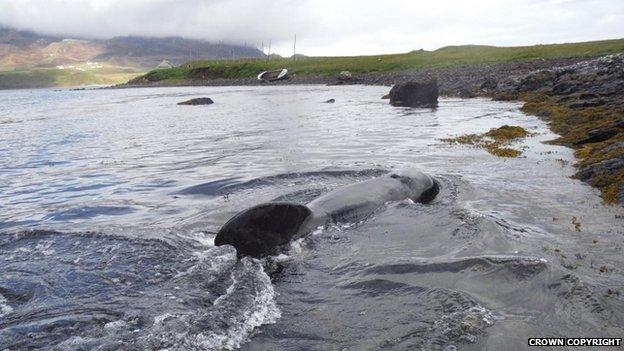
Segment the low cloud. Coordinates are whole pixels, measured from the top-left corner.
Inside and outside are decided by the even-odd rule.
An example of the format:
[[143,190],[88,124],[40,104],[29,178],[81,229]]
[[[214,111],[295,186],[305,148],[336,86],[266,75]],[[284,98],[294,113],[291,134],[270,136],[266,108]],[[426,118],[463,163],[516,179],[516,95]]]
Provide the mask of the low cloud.
[[57,35],[102,38],[125,35],[172,36],[257,45],[271,41],[275,52],[285,55],[292,55],[292,38],[297,33],[299,52],[312,55],[350,55],[408,51],[422,48],[433,49],[448,45],[473,44],[486,44],[503,46],[593,40],[624,37],[624,1],[618,0],[579,1],[575,0],[491,0],[457,1],[446,0],[430,1],[398,0],[382,2],[370,0],[211,0],[179,0],[175,1],[155,0],[1,0],[0,5],[0,24]]
[[188,38],[241,43],[245,41],[259,44],[264,40],[273,40],[277,42],[291,38],[295,31],[304,27],[314,27],[313,19],[306,15],[306,1],[282,0],[253,0],[237,1],[215,0],[86,0],[1,0],[0,5],[0,23],[11,27],[33,30],[47,34],[105,39],[116,36],[134,35],[151,36],[180,36]]

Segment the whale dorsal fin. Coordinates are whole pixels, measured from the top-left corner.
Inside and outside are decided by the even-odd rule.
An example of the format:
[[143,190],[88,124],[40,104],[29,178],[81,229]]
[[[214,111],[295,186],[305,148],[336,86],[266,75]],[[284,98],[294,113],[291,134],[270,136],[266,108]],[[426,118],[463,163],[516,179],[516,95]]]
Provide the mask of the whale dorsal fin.
[[236,248],[238,255],[243,256],[261,257],[273,253],[277,247],[287,243],[295,236],[303,223],[311,214],[310,208],[300,204],[285,202],[269,202],[252,207],[239,213],[229,220],[218,232],[214,242],[216,246],[230,244]]

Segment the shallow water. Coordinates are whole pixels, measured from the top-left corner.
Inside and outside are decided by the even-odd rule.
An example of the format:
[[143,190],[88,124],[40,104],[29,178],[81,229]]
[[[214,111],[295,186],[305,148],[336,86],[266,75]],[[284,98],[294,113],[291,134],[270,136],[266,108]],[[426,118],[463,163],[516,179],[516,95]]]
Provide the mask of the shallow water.
[[[388,91],[383,87],[292,86],[235,88],[175,88],[75,91],[0,91],[0,263],[0,349],[50,348],[65,349],[273,350],[525,349],[528,336],[622,336],[624,321],[622,261],[624,210],[603,205],[597,191],[571,178],[573,158],[570,149],[541,143],[555,137],[541,120],[521,114],[518,103],[478,100],[442,99],[437,110],[392,107],[379,98]],[[389,203],[362,223],[344,223],[324,229],[293,245],[284,255],[261,260],[237,260],[232,247],[213,247],[214,232],[237,211],[274,198],[304,203],[329,190],[405,167],[417,167],[439,178],[443,189],[433,204]],[[445,144],[439,138],[483,131],[506,124],[522,125],[536,134],[519,143],[524,155],[516,159],[499,159],[479,149]],[[209,95],[216,103],[209,106],[176,106],[177,101]],[[574,215],[582,223],[578,232],[572,222]],[[333,97],[335,104],[321,103]]]

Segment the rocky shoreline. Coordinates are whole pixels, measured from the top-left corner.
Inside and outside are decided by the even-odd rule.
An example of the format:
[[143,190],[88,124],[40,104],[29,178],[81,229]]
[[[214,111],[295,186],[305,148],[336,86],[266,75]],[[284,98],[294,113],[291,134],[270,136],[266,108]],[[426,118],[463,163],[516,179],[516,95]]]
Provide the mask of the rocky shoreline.
[[552,142],[576,149],[575,155],[578,159],[576,178],[600,189],[605,202],[624,204],[624,53],[620,53],[561,67],[536,71],[502,85],[498,94],[526,102],[521,109],[526,113],[535,115],[546,120],[553,131],[562,136]]
[[294,75],[288,79],[268,83],[254,78],[230,79],[200,79],[173,81],[138,82],[121,84],[111,88],[164,87],[189,86],[249,86],[322,84],[333,85],[354,84],[391,86],[403,82],[428,80],[436,76],[440,90],[443,95],[457,95],[466,88],[477,90],[487,80],[503,81],[512,76],[521,76],[537,70],[563,66],[573,64],[587,60],[587,58],[578,58],[545,59],[505,63],[499,63],[488,65],[462,66],[443,68],[358,74],[353,74],[351,79],[342,79],[338,76]]
[[346,79],[332,76],[293,76],[286,80],[268,83],[252,79],[189,80],[173,82],[151,82],[139,84],[123,84],[114,88],[190,86],[215,86],[319,84],[336,85],[355,84],[391,86],[398,83],[436,79],[441,95],[469,98],[479,96],[491,97],[496,100],[524,100],[523,112],[533,114],[549,122],[552,130],[562,136],[552,142],[576,149],[575,155],[579,160],[575,177],[600,189],[606,202],[624,204],[624,53],[596,58],[574,58],[539,60],[483,65],[377,73],[355,74]]

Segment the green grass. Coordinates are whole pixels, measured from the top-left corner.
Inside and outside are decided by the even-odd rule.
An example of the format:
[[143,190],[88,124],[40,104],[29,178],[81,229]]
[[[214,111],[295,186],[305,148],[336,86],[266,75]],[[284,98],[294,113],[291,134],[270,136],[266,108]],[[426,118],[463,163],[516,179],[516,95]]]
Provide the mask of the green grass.
[[131,69],[121,68],[105,67],[104,69],[96,71],[61,70],[54,68],[44,68],[14,71],[0,71],[0,89],[13,89],[34,88],[57,87],[67,87],[72,86],[108,84],[119,84],[127,81],[143,73]]
[[268,60],[258,59],[194,61],[178,67],[151,71],[133,81],[135,83],[144,83],[160,81],[174,81],[194,79],[241,78],[252,78],[262,71],[281,68],[288,68],[290,74],[301,75],[335,75],[344,70],[358,73],[381,72],[474,65],[481,65],[537,59],[596,56],[624,51],[624,39],[611,40],[564,44],[540,45],[520,47],[502,47],[467,45],[446,47],[433,51],[418,50],[403,54],[368,56],[338,57],[314,57],[298,58],[295,62],[291,59],[274,59]]

